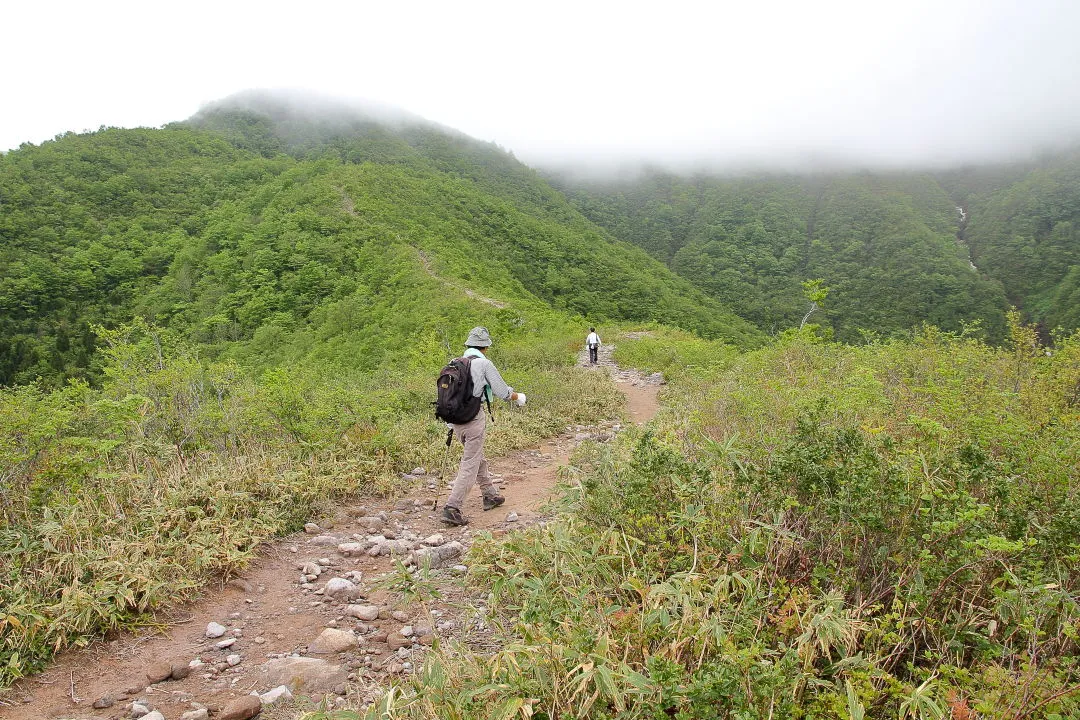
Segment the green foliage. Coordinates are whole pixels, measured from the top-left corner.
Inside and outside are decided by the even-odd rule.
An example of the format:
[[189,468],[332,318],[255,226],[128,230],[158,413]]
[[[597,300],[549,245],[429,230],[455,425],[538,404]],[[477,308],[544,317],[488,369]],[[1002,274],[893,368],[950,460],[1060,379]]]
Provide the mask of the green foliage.
[[[198,358],[197,347],[169,332],[140,322],[100,334],[104,347],[104,382],[98,391],[79,381],[51,393],[34,384],[0,392],[0,685],[41,668],[56,650],[139,620],[145,611],[182,598],[216,575],[227,574],[243,565],[265,539],[296,529],[335,500],[349,493],[393,492],[400,473],[419,464],[434,467],[443,458],[443,427],[431,414],[434,378],[445,357],[437,354],[392,376],[324,362],[280,366],[255,376],[230,361],[208,363]],[[506,377],[530,392],[529,412],[498,408],[499,426],[488,440],[492,453],[508,452],[563,429],[568,422],[588,423],[618,413],[618,394],[602,376],[570,367],[578,339],[558,330],[500,345]]]
[[[754,328],[635,247],[614,240],[575,211],[560,194],[507,153],[417,121],[396,126],[360,115],[310,116],[284,103],[250,101],[212,108],[190,121],[158,130],[105,130],[84,135],[67,134],[39,147],[27,146],[0,156],[0,385],[25,384],[40,378],[53,388],[74,377],[100,382],[94,326],[110,328],[139,316],[206,346],[206,352],[265,367],[296,359],[313,349],[323,357],[358,358],[373,369],[393,347],[458,315],[500,315],[505,325],[555,313],[601,321],[654,319],[740,344],[753,344],[759,337]],[[421,315],[427,325],[409,325]]]
[[662,361],[668,379],[667,408],[649,432],[629,432],[615,445],[585,444],[574,458],[563,521],[474,546],[470,579],[489,590],[500,616],[512,618],[499,651],[481,658],[455,646],[441,646],[420,674],[357,718],[593,717],[598,718],[941,718],[972,711],[988,718],[1075,716],[1080,604],[1076,446],[1079,430],[1080,337],[1064,338],[1050,357],[1033,340],[1035,331],[1014,321],[1015,347],[997,350],[970,338],[928,330],[913,340],[848,347],[791,335],[764,349],[687,370],[682,359],[702,356],[701,349],[660,331],[618,342],[620,355]]
[[970,217],[963,230],[963,238],[970,247],[973,260],[981,270],[1000,280],[1010,302],[1022,308],[1027,317],[1040,323],[1044,337],[1057,327],[1074,330],[1080,327],[1077,282],[1080,276],[1080,155],[1075,150],[1042,159],[1036,163],[987,169],[971,169],[950,173],[945,180]]
[[697,176],[685,178],[653,172],[632,181],[603,184],[556,180],[584,214],[619,238],[638,245],[720,301],[771,334],[796,326],[806,311],[801,284],[808,277],[822,278],[832,291],[820,322],[842,341],[862,341],[864,331],[887,337],[926,322],[957,332],[964,324],[979,321],[992,340],[1004,337],[1002,274],[992,273],[991,280],[970,269],[965,249],[958,241],[958,222],[955,204],[935,177],[927,175],[881,175],[755,176],[740,178]]

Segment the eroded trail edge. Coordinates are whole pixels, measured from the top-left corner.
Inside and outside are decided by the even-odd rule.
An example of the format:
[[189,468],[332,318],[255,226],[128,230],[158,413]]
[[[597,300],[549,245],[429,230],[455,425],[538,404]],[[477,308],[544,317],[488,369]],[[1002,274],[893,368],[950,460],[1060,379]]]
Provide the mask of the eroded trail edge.
[[[455,637],[482,649],[490,639],[482,598],[469,598],[456,578],[466,571],[465,554],[478,530],[498,535],[544,521],[541,510],[555,489],[557,472],[580,441],[609,441],[624,425],[613,418],[593,426],[575,426],[536,447],[491,460],[492,475],[507,500],[503,507],[483,513],[480,494],[474,487],[463,509],[472,522],[465,528],[449,528],[440,522],[432,501],[447,497],[438,473],[419,468],[407,478],[420,488],[403,499],[357,501],[295,534],[269,544],[243,574],[162,618],[162,626],[61,654],[47,672],[22,681],[0,697],[0,718],[19,720],[146,717],[150,720],[238,719],[262,710],[261,717],[293,717],[291,694],[333,705],[360,705],[380,695],[392,677],[416,672],[435,637]],[[612,360],[613,346],[603,346],[595,372],[609,372],[626,398],[626,416],[641,425],[656,415],[661,377],[618,368]],[[400,596],[384,588],[398,561],[430,564],[442,597],[424,607],[396,602]],[[584,352],[578,364],[588,365]]]

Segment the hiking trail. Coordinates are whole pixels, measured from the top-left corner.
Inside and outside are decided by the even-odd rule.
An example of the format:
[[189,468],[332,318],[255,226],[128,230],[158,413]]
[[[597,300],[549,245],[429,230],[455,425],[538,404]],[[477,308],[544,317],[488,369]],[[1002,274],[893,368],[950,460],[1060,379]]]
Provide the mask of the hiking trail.
[[[465,588],[460,581],[472,537],[482,529],[497,535],[545,521],[541,509],[555,489],[557,472],[582,440],[608,441],[624,427],[617,418],[589,426],[574,426],[533,448],[489,460],[492,476],[507,501],[502,507],[483,513],[479,489],[473,487],[462,510],[471,523],[464,527],[447,527],[438,518],[455,465],[444,482],[437,469],[414,471],[403,478],[414,487],[400,499],[357,498],[335,509],[334,517],[314,519],[304,530],[268,543],[239,577],[205,589],[195,601],[156,614],[159,625],[117,635],[59,655],[44,673],[20,681],[0,695],[0,717],[6,720],[119,719],[143,716],[149,720],[243,720],[255,715],[267,719],[296,717],[299,701],[270,697],[284,685],[331,708],[371,702],[387,687],[389,677],[417,672],[433,639],[455,637],[478,649],[491,649],[491,631],[484,617],[486,593]],[[413,547],[432,555],[432,577],[442,596],[426,603],[429,614],[418,604],[394,604],[399,595],[380,588],[379,581],[394,572],[396,559],[407,560]],[[637,425],[651,420],[658,408],[657,395],[663,377],[619,369],[612,360],[613,345],[601,346],[597,371],[608,371],[626,398],[626,415]],[[577,364],[588,366],[587,352],[582,350]]]

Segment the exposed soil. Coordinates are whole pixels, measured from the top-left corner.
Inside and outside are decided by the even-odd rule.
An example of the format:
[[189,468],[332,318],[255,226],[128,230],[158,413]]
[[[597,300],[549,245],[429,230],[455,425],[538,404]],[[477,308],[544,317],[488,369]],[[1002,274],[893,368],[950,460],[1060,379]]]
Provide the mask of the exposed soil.
[[[431,575],[443,595],[425,607],[396,603],[401,597],[375,585],[396,567],[391,555],[369,556],[365,551],[347,558],[337,544],[360,541],[373,535],[359,518],[383,515],[386,536],[427,538],[436,534],[467,547],[476,531],[487,530],[497,535],[544,521],[542,509],[555,487],[558,468],[566,463],[574,447],[584,439],[606,441],[622,428],[618,418],[590,427],[574,427],[537,447],[491,460],[491,471],[507,500],[504,506],[484,513],[479,492],[474,486],[463,509],[471,524],[460,529],[444,525],[433,506],[447,496],[445,481],[437,472],[406,476],[415,489],[401,500],[361,499],[339,509],[333,518],[314,519],[320,529],[294,534],[267,545],[242,576],[207,590],[198,600],[158,616],[159,625],[94,643],[90,647],[61,654],[46,673],[21,681],[0,697],[0,719],[131,718],[131,701],[140,700],[169,720],[178,720],[183,713],[205,707],[212,717],[238,697],[272,689],[261,669],[268,659],[300,654],[322,658],[348,672],[348,682],[308,693],[331,704],[360,704],[377,696],[391,676],[407,674],[419,668],[433,636],[458,636],[481,650],[490,643],[482,597],[469,598],[461,581],[463,555]],[[611,359],[612,346],[603,346],[598,371],[608,370],[627,398],[627,416],[639,425],[656,414],[660,378],[617,369]],[[353,604],[378,606],[380,618],[365,622],[345,615],[345,605],[323,595],[327,580],[352,573],[357,586]],[[358,646],[341,653],[314,655],[309,646],[328,626],[356,633]],[[186,678],[149,684],[147,669],[159,662],[187,666],[197,659],[201,661]],[[320,565],[321,574],[305,582],[300,569],[307,561]],[[225,636],[211,639],[205,633],[211,621],[226,627]],[[92,704],[107,697],[113,703],[97,710]],[[218,650],[217,643],[233,638],[232,646]],[[226,658],[238,655],[239,663],[229,667]]]

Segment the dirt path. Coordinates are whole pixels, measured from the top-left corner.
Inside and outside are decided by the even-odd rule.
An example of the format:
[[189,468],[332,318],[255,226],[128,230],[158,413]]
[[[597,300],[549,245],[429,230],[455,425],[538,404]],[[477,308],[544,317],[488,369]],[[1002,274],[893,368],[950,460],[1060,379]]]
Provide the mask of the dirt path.
[[[228,710],[254,691],[261,694],[284,683],[314,698],[325,697],[329,704],[360,704],[377,696],[389,677],[417,670],[434,636],[456,636],[483,648],[487,627],[483,620],[483,598],[467,598],[457,576],[466,571],[462,554],[431,573],[443,596],[426,607],[393,604],[400,596],[379,585],[387,578],[401,577],[390,554],[406,560],[409,545],[467,550],[474,533],[483,530],[500,534],[544,520],[541,509],[555,488],[557,469],[566,463],[574,447],[584,439],[608,440],[623,427],[617,418],[590,427],[577,426],[535,448],[491,461],[492,473],[507,500],[503,507],[483,513],[478,489],[471,490],[463,512],[472,520],[466,528],[447,528],[431,508],[437,492],[445,499],[437,474],[410,474],[418,489],[399,501],[373,500],[340,508],[335,517],[267,546],[241,577],[206,592],[202,598],[161,618],[161,627],[121,636],[61,655],[46,673],[20,682],[0,698],[0,718],[10,720],[130,718],[142,711],[133,702],[162,713],[165,720],[251,717]],[[611,359],[611,347],[603,347],[598,370],[608,370],[627,398],[627,416],[640,425],[656,413],[660,378],[617,369]],[[328,598],[327,583],[335,577],[353,583],[334,582],[342,587],[339,597]],[[209,623],[221,624],[222,636],[207,638]],[[180,677],[150,683],[153,673]],[[333,651],[335,642],[344,642],[345,650]],[[261,717],[285,715],[271,710]]]

